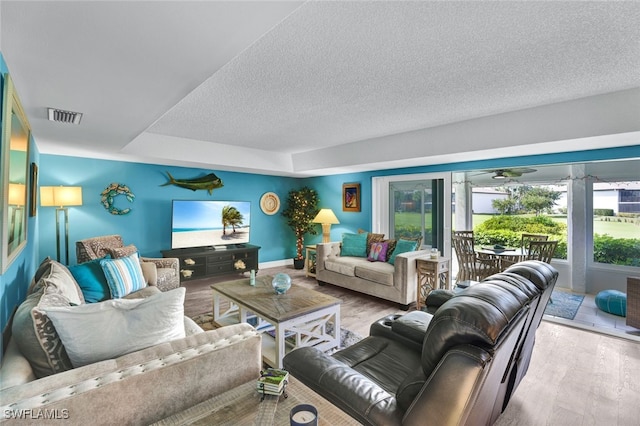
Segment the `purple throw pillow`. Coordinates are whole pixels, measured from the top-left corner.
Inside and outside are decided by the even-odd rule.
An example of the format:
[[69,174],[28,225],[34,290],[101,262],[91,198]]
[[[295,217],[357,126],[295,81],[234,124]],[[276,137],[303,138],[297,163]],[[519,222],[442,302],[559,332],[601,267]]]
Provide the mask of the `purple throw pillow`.
[[370,261],[376,261],[385,262],[388,248],[388,242],[376,242],[371,244],[370,252],[367,258]]

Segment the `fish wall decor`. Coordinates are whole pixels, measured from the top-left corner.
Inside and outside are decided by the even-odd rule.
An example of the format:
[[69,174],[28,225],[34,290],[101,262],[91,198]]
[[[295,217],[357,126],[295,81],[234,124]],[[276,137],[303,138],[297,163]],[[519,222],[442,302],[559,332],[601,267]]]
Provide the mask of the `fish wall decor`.
[[213,189],[224,187],[222,180],[213,173],[210,173],[202,177],[190,179],[175,179],[168,171],[167,173],[169,181],[161,186],[173,185],[194,191],[199,190],[207,190],[209,195],[211,195]]

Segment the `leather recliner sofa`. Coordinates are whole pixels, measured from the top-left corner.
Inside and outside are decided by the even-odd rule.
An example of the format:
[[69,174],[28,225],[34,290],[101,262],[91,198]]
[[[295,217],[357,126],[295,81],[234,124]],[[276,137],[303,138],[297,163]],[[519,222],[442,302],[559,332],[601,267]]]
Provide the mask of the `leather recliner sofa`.
[[457,294],[435,294],[442,303],[433,314],[420,311],[384,318],[371,325],[369,337],[330,356],[312,347],[298,348],[284,357],[284,366],[292,375],[363,424],[374,425],[475,425],[492,424],[504,409],[526,371],[535,339],[535,333],[558,276],[554,268],[544,262],[529,261],[519,263]]

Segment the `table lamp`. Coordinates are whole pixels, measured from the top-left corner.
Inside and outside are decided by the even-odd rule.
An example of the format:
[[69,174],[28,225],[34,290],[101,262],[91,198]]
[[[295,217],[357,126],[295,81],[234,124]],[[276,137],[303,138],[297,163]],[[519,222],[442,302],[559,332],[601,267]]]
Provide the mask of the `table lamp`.
[[312,222],[315,223],[320,223],[322,226],[322,233],[323,237],[322,242],[326,243],[330,242],[330,232],[331,224],[338,224],[340,223],[334,213],[331,209],[321,209]]
[[82,205],[82,188],[78,186],[44,186],[40,188],[40,194],[41,200],[40,205],[45,207],[52,206],[56,206],[56,233],[57,255],[57,261],[60,262],[60,223],[59,216],[60,211],[64,211],[65,240],[64,238],[65,250],[65,264],[69,264],[68,223],[68,206],[78,206]]

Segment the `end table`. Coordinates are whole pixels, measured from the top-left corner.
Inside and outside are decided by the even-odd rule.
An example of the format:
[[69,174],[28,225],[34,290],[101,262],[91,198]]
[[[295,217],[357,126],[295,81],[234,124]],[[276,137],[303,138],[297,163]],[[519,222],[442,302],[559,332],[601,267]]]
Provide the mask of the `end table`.
[[449,273],[450,267],[450,258],[446,257],[441,257],[434,259],[428,257],[416,258],[417,280],[417,294],[416,309],[420,310],[422,306],[426,304],[426,299],[430,291],[438,288],[449,289],[450,285]]

